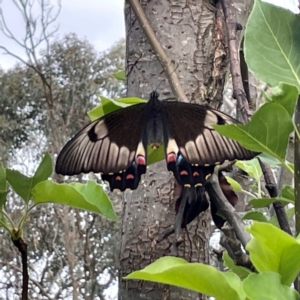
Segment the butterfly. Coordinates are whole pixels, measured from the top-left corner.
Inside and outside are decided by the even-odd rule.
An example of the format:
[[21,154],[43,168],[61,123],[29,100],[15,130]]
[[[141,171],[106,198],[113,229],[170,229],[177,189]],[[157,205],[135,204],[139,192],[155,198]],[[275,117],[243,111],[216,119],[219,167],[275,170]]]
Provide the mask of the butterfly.
[[221,135],[213,129],[213,125],[236,124],[237,120],[217,110],[200,105],[173,101],[160,101],[158,93],[154,91],[150,95],[149,102],[136,104],[110,113],[90,123],[75,135],[63,148],[59,154],[56,163],[56,173],[64,175],[72,175],[91,172],[101,173],[102,179],[109,183],[111,190],[117,189],[123,191],[127,189],[136,190],[142,175],[146,172],[147,160],[147,144],[156,149],[163,144],[168,171],[172,171],[179,184],[186,187],[199,187],[204,186],[207,178],[213,171],[215,165],[222,163],[226,160],[247,160],[253,158],[257,153],[246,149],[237,142]]

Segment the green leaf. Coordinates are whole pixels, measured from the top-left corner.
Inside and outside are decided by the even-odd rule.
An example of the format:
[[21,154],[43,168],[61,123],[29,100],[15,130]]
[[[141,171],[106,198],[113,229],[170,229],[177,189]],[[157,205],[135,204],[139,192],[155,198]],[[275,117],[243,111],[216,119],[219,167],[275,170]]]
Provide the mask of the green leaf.
[[293,187],[289,185],[283,185],[282,189],[281,189],[279,197],[287,200],[288,201],[293,202],[295,201],[294,194],[294,187]]
[[296,102],[298,98],[298,91],[296,87],[295,86],[283,83],[281,83],[277,86],[272,89],[272,93],[270,96],[271,100],[279,104],[284,108],[286,109],[292,119],[295,109]]
[[300,90],[300,41],[299,37],[300,27],[300,16],[296,15],[289,11],[261,1],[256,0],[252,11],[249,17],[248,22],[246,27],[244,48],[246,61],[248,66],[257,78],[274,86],[281,82],[285,82],[289,84],[294,85]]
[[6,191],[7,187],[6,180],[6,170],[1,162],[0,163],[0,191]]
[[93,121],[103,116],[104,114],[104,113],[103,109],[102,104],[101,104],[87,112],[88,115],[91,121]]
[[254,199],[250,200],[249,204],[251,204],[253,208],[262,208],[267,207],[278,199],[274,198],[257,198],[259,199]]
[[247,299],[252,300],[266,300],[270,299],[275,300],[298,300],[298,293],[293,289],[287,286],[281,284],[281,277],[279,274],[272,272],[264,272],[259,274],[251,274],[244,280],[243,284],[243,288],[247,295]]
[[247,229],[254,238],[247,244],[246,248],[249,252],[251,261],[255,267],[259,272],[271,271],[279,273],[282,277],[280,283],[290,286],[296,277],[300,270],[300,262],[299,257],[300,249],[300,245],[296,239],[274,226],[267,223],[253,222],[253,224]]
[[252,273],[251,270],[250,270],[246,268],[241,266],[237,266],[228,254],[227,252],[223,252],[223,261],[225,266],[228,267],[228,268],[242,279],[246,278],[248,275]]
[[46,153],[42,161],[38,167],[33,177],[28,177],[19,172],[19,171],[7,169],[6,172],[6,179],[9,183],[13,189],[27,204],[31,197],[31,191],[34,186],[40,182],[46,180],[52,173],[52,161],[50,155]]
[[231,186],[234,191],[242,191],[242,188],[240,184],[236,181],[230,177],[226,176],[225,176],[227,181]]
[[247,161],[238,161],[235,163],[237,167],[241,168],[243,170],[247,173],[257,181],[259,181],[262,175],[262,172],[258,159],[254,158],[254,159]]
[[32,187],[33,187],[38,183],[40,182],[48,179],[52,173],[52,160],[50,155],[48,154],[50,153],[46,153],[42,161],[38,167],[33,177],[33,182]]
[[0,191],[0,212],[7,199],[7,197],[8,191]]
[[293,131],[293,125],[292,120],[286,109],[283,108],[280,104],[272,102],[264,104],[253,116],[251,121],[245,125],[215,125],[214,128],[221,134],[238,141],[243,146],[248,149],[259,152],[266,152],[280,160],[283,164],[285,161],[286,149],[290,133]]
[[145,280],[174,285],[212,296],[217,300],[242,300],[246,298],[241,287],[241,282],[238,276],[233,273],[226,272],[222,272],[211,266],[198,263],[190,263],[180,258],[166,256],[158,259],[158,260],[139,271],[134,272],[125,277],[125,279],[132,279]]
[[52,203],[58,203],[81,209],[86,210],[93,212],[102,214],[108,218],[115,220],[117,219],[109,199],[101,187],[92,182],[89,181],[85,184],[75,183],[71,185],[65,184],[58,184],[49,180],[38,183],[32,190],[32,194],[34,203],[38,204],[51,202]]
[[114,77],[118,80],[122,81],[126,81],[126,79],[125,70],[122,70],[118,71],[114,73],[113,74]]
[[108,218],[113,220],[117,220],[118,219],[115,213],[111,202],[109,198],[101,186],[96,183],[95,181],[87,181],[87,183],[83,184],[75,182],[71,183],[72,186],[79,192],[84,196],[85,200],[97,207],[101,213],[102,214]]
[[101,96],[101,104],[95,108],[89,111],[88,114],[89,118],[93,121],[107,114],[120,109],[123,108],[130,106],[134,104],[144,103],[148,102],[146,100],[134,97],[122,98],[116,99],[116,100]]
[[268,222],[268,220],[265,215],[261,212],[257,211],[249,211],[251,212],[247,212],[243,217],[243,220],[252,220],[264,222]]
[[163,144],[158,147],[160,148],[154,149],[148,144],[147,147],[147,165],[149,165],[162,160],[165,158],[165,153],[164,146]]
[[254,208],[261,208],[269,206],[271,204],[276,201],[280,201],[285,205],[290,203],[294,203],[294,189],[293,187],[288,185],[284,185],[278,197],[274,198],[268,198],[252,199],[250,202],[250,203],[253,207]]
[[13,189],[27,204],[31,197],[31,191],[32,187],[33,179],[24,175],[18,171],[9,169],[6,169],[6,178],[9,183]]
[[105,97],[101,96],[101,101],[103,109],[103,111],[105,115],[117,110],[121,109],[122,108],[130,106],[131,105],[121,102]]
[[1,162],[0,164],[0,211],[4,204],[5,204],[8,191],[7,191],[6,174],[6,170],[3,166]]
[[282,165],[281,161],[278,160],[278,159],[271,155],[267,153],[261,153],[259,156],[259,158],[263,163],[271,166],[275,166]]
[[130,104],[134,104],[145,103],[148,101],[146,100],[141,98],[133,97],[127,97],[123,98],[119,98],[114,101],[117,101],[121,103]]

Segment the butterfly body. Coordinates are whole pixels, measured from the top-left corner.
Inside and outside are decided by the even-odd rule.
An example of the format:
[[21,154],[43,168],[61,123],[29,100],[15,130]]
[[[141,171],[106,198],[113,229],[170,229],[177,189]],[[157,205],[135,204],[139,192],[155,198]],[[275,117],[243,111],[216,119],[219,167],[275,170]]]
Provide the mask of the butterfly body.
[[160,101],[157,92],[152,92],[148,102],[134,105],[110,113],[88,124],[67,143],[58,156],[56,164],[56,172],[63,175],[72,175],[91,172],[101,173],[103,179],[109,182],[111,190],[116,189],[123,191],[127,189],[136,189],[139,183],[142,174],[146,173],[147,159],[147,145],[149,144],[155,149],[164,144],[167,169],[173,172],[178,182],[185,186],[202,186],[216,164],[222,163],[226,160],[243,159],[249,159],[255,156],[254,152],[247,150],[236,142],[220,135],[212,128],[214,124],[227,124],[238,123],[233,118],[219,111],[195,104],[190,104],[178,102]]

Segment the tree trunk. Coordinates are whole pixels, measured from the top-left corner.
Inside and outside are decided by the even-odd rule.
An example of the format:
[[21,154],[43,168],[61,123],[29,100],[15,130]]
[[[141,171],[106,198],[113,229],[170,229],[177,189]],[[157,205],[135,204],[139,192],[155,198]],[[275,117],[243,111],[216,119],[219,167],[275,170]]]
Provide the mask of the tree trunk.
[[[159,0],[155,1],[142,1],[141,4],[149,22],[162,46],[175,65],[176,72],[183,87],[184,91],[190,102],[208,104],[213,107],[220,107],[222,103],[224,84],[228,69],[228,58],[225,26],[220,3],[215,6],[207,1],[168,1]],[[171,254],[170,246],[175,236],[172,236],[158,244],[154,245],[153,240],[157,233],[161,233],[174,223],[175,217],[174,180],[172,174],[167,171],[165,160],[148,167],[145,175],[136,191],[124,193],[123,201],[124,207],[120,256],[119,293],[119,299],[125,300],[152,299],[206,299],[206,297],[193,292],[156,283],[127,280],[121,279],[133,271],[143,268],[160,257]],[[161,100],[175,100],[161,66],[150,46],[136,17],[129,4],[126,2],[125,11],[126,32],[127,38],[127,87],[128,96],[135,96],[148,99],[151,91],[157,88]],[[208,242],[211,232],[209,212],[204,212],[188,226],[188,230],[184,234],[184,241],[179,247],[179,256],[191,262],[209,263]]]

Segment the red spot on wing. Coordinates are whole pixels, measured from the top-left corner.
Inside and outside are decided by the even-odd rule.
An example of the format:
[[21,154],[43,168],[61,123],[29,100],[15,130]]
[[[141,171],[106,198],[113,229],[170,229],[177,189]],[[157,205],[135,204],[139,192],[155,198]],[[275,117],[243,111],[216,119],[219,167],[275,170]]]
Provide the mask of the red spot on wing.
[[116,181],[121,181],[122,180],[120,176],[118,175],[116,175],[115,178]]
[[193,176],[199,176],[199,173],[195,171],[193,174]]
[[126,176],[126,180],[130,179],[134,179],[134,175],[133,174],[129,174]]
[[136,163],[139,165],[146,165],[146,160],[144,156],[140,155],[138,155],[136,159]]
[[176,154],[173,152],[169,153],[167,155],[167,163],[174,162],[176,161]]
[[186,170],[182,170],[180,173],[180,175],[188,175],[188,172]]

